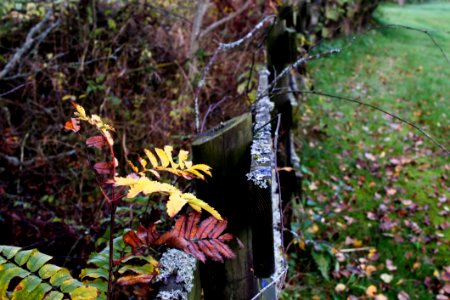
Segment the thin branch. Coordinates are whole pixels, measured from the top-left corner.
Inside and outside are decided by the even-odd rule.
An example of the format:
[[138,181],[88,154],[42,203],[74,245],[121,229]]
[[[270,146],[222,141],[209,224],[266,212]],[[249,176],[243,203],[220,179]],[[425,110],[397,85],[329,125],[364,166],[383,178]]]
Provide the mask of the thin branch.
[[[443,49],[435,39],[432,35],[432,33],[440,32],[441,33],[450,34],[450,31],[446,31],[432,30],[418,28],[397,24],[385,24],[383,25],[373,26],[360,33],[352,35],[351,41],[354,41],[358,37],[364,36],[366,34],[370,31],[374,30],[393,29],[402,29],[419,32],[427,35],[436,47],[437,47],[448,64],[450,64],[450,60],[448,56]],[[310,51],[320,46],[322,42],[323,42],[329,39],[322,39],[310,48]],[[351,42],[341,49],[348,48],[351,46]],[[335,31],[339,30],[343,26],[339,26]]]
[[284,276],[285,276],[288,270],[287,266],[283,271],[266,286],[259,291],[256,295],[251,298],[251,300],[255,300],[262,296],[269,288],[276,284],[280,282],[283,277]]
[[356,103],[373,109],[381,112],[397,120],[410,126],[415,129],[428,139],[434,144],[444,151],[448,155],[450,155],[450,151],[446,147],[440,143],[435,139],[428,133],[417,125],[405,119],[378,106],[368,103],[362,101],[357,99],[344,96],[335,95],[323,92],[312,91],[300,90],[292,90],[285,92],[280,92],[272,93],[271,96],[281,94],[287,93],[310,94],[318,95],[340,100]]
[[[21,162],[19,158],[1,153],[0,152],[0,157],[1,157],[7,161],[8,165],[15,167],[24,166],[22,167],[27,167],[32,165],[36,162],[38,158],[35,158]],[[45,161],[46,161],[62,159],[68,156],[70,156],[76,154],[76,150],[71,150],[66,152],[55,155],[44,157],[41,158]]]
[[12,93],[22,88],[23,87],[31,84],[31,82],[27,82],[25,83],[20,85],[8,91],[1,94],[0,93],[0,97],[2,97]]
[[[446,60],[449,65],[450,65],[450,60],[449,58],[441,46],[440,46],[432,35],[430,30],[422,29],[408,26],[397,24],[386,24],[386,25],[375,27],[375,29],[394,28],[401,29],[405,29],[409,30],[423,33],[427,35],[433,43],[440,51],[442,55]],[[444,33],[449,33],[447,32],[446,32]]]
[[218,27],[228,22],[245,11],[250,5],[252,2],[252,0],[249,0],[240,7],[240,9],[215,22],[210,25],[199,34],[199,39],[203,38],[206,35],[210,32],[214,30]]
[[204,131],[204,127],[206,123],[206,121],[210,113],[213,111],[225,101],[231,97],[227,95],[226,96],[221,99],[221,100],[214,104],[209,106],[207,112],[206,112],[204,117],[202,123],[201,127],[200,132],[203,132]]
[[208,63],[203,70],[202,74],[196,88],[195,93],[194,104],[195,124],[196,132],[198,133],[200,129],[199,112],[199,94],[205,83],[206,78],[219,53],[223,51],[227,51],[235,48],[241,45],[248,40],[252,38],[257,31],[261,29],[266,22],[273,19],[276,16],[271,15],[267,16],[261,21],[249,32],[242,38],[236,41],[228,43],[220,43],[214,52],[210,59]]
[[11,59],[0,72],[0,80],[4,78],[7,74],[15,68],[17,64],[21,61],[23,56],[34,46],[39,45],[54,28],[60,24],[60,19],[55,23],[51,24],[48,28],[44,28],[50,20],[53,12],[52,10],[48,10],[44,18],[30,30],[26,37],[25,41],[21,48],[17,50]]
[[332,49],[328,51],[318,54],[300,58],[292,64],[283,69],[280,73],[280,74],[275,77],[269,86],[269,90],[273,88],[280,79],[287,74],[292,70],[299,67],[300,66],[305,64],[310,61],[320,59],[327,56],[337,54],[341,52],[341,49],[335,48],[337,49]]

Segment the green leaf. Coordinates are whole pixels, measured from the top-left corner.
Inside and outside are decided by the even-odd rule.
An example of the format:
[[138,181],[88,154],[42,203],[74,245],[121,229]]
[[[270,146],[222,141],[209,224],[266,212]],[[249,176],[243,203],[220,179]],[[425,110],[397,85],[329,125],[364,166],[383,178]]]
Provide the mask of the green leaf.
[[19,295],[19,297],[25,293],[27,295],[33,291],[42,281],[42,279],[36,276],[32,275],[25,277],[14,289],[14,294]]
[[84,283],[86,284],[93,287],[97,288],[98,290],[103,292],[106,293],[107,291],[108,282],[101,278],[100,279],[96,279],[92,281],[86,282]]
[[46,297],[45,300],[62,300],[64,296],[65,295],[61,293],[56,291],[54,291],[50,292]]
[[72,278],[72,277],[67,269],[62,268],[54,274],[50,279],[50,283],[55,286],[59,286],[66,280]]
[[312,256],[320,272],[324,278],[328,281],[330,280],[329,276],[328,275],[330,264],[330,258],[327,254],[320,252],[312,252]]
[[99,253],[99,254],[92,256],[88,261],[88,262],[97,266],[104,269],[108,269],[109,267],[109,255],[107,254]]
[[82,283],[75,279],[71,278],[72,279],[68,279],[63,282],[60,287],[61,291],[65,293],[70,293],[76,289],[77,288],[84,285]]
[[32,250],[29,250],[25,251],[21,251],[16,254],[14,258],[14,261],[20,266],[24,265],[28,260],[32,252]]
[[72,300],[85,300],[96,299],[98,295],[98,291],[96,288],[89,286],[82,286],[80,287],[79,287],[72,292],[71,295]]
[[48,265],[44,265],[39,271],[39,275],[42,279],[46,279],[51,277],[57,272],[62,269],[62,268],[55,265],[47,264]]
[[0,265],[0,299],[7,299],[6,296],[6,291],[8,288],[9,284],[11,280],[12,279],[16,277],[24,278],[29,275],[30,275],[30,272],[19,267],[18,267],[11,263],[6,263],[8,264]]
[[27,263],[27,268],[32,272],[34,272],[41,268],[45,263],[52,259],[52,257],[48,255],[41,253],[36,249],[33,249],[30,257]]
[[125,265],[119,269],[118,273],[122,274],[128,271],[131,271],[141,275],[148,274],[152,274],[154,271],[154,265],[149,263],[141,266],[131,265]]
[[109,275],[107,270],[98,268],[86,268],[81,271],[80,278],[83,279],[86,277],[97,278],[101,278],[108,279]]
[[10,246],[0,246],[0,250],[8,260],[15,256],[17,252],[21,249],[20,247]]
[[24,300],[37,299],[42,299],[45,295],[46,293],[52,289],[52,288],[53,287],[46,283],[41,283],[43,284],[38,285],[27,298],[24,298]]
[[[96,299],[99,292],[97,288],[93,286],[89,287],[85,286],[80,282],[72,277],[68,270],[50,264],[46,264],[52,257],[48,255],[41,253],[36,249],[24,251],[20,251],[21,248],[9,246],[0,246],[0,299],[27,300],[31,300],[49,299],[60,300],[64,298],[64,292],[73,299]],[[61,288],[61,292],[55,289]],[[24,268],[25,264],[29,270]],[[50,284],[43,280],[48,280]],[[104,299],[101,294],[100,298]],[[21,278],[22,280],[16,279]]]

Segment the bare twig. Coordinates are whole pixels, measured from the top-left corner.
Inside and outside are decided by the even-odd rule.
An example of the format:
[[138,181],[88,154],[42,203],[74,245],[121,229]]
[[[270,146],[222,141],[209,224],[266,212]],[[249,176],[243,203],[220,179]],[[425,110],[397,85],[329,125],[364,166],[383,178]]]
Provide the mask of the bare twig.
[[60,24],[59,19],[56,23],[51,24],[47,27],[52,15],[53,11],[49,9],[43,19],[31,29],[27,35],[24,43],[21,48],[17,50],[11,59],[0,72],[0,80],[2,79],[19,64],[25,54],[34,46],[38,46],[54,28]]
[[374,28],[376,29],[393,28],[402,29],[406,29],[412,31],[420,32],[426,34],[437,48],[439,49],[442,55],[446,60],[449,65],[450,65],[450,60],[449,58],[441,46],[440,46],[432,35],[430,30],[422,29],[403,25],[397,24],[388,24]]
[[209,106],[207,112],[206,112],[204,117],[202,123],[201,127],[200,132],[203,132],[206,121],[210,113],[212,112],[219,106],[228,99],[231,97],[227,95],[221,99],[221,100],[214,104]]
[[199,112],[199,94],[205,83],[206,77],[208,74],[217,57],[220,52],[230,50],[238,47],[248,40],[252,38],[257,31],[261,29],[266,22],[273,19],[275,16],[271,15],[267,16],[261,21],[249,32],[242,38],[236,41],[229,43],[220,43],[211,57],[208,63],[203,70],[202,74],[196,88],[195,93],[194,103],[195,123],[196,132],[198,133],[200,129]]
[[322,53],[305,57],[300,58],[292,64],[283,69],[273,80],[269,86],[269,90],[273,88],[280,79],[287,74],[292,70],[299,67],[300,66],[305,64],[310,61],[320,59],[326,56],[337,54],[341,52],[341,50],[337,48],[338,49],[332,49]]
[[245,11],[250,5],[253,1],[249,0],[243,4],[238,10],[215,22],[210,25],[199,34],[199,39],[203,38],[206,35],[210,32],[214,30],[218,27],[228,22]]
[[415,129],[428,139],[434,144],[444,151],[448,155],[450,155],[450,150],[440,143],[435,139],[428,133],[417,125],[405,119],[378,106],[368,103],[362,101],[357,99],[344,96],[336,95],[328,93],[318,91],[296,90],[288,90],[290,91],[279,92],[275,92],[270,95],[272,96],[287,93],[309,94],[313,94],[328,97],[332,99],[342,100],[344,101],[356,103],[373,109],[381,112],[397,120],[410,126]]
[[262,296],[269,288],[275,284],[279,283],[286,274],[287,274],[288,268],[286,267],[283,271],[266,286],[259,291],[251,300],[255,300]]
[[31,84],[31,82],[27,82],[25,83],[15,87],[12,89],[8,91],[1,94],[0,93],[0,97],[2,97],[12,93],[22,88],[23,87]]
[[71,150],[69,151],[50,156],[39,158],[34,158],[29,160],[21,161],[19,158],[1,153],[0,152],[0,157],[1,157],[6,160],[9,166],[15,167],[19,167],[21,165],[24,167],[28,167],[34,164],[35,164],[38,159],[42,159],[45,161],[55,160],[62,159],[68,156],[70,156],[76,154],[76,150]]

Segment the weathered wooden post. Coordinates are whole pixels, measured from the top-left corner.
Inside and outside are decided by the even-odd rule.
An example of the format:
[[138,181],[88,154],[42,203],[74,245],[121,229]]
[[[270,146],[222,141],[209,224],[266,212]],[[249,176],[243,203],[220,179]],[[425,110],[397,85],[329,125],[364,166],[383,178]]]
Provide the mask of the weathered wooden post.
[[252,105],[252,111],[254,120],[253,131],[253,141],[251,147],[251,168],[248,177],[251,189],[252,211],[252,225],[254,268],[255,274],[260,280],[260,289],[269,284],[273,284],[270,288],[261,293],[260,299],[265,300],[273,300],[277,299],[276,283],[272,283],[273,278],[269,278],[280,269],[280,261],[275,258],[282,258],[281,247],[281,239],[280,216],[278,196],[274,196],[273,191],[273,187],[277,180],[273,180],[274,174],[274,154],[272,142],[271,117],[271,112],[274,106],[268,96],[268,78],[270,73],[265,69],[259,72],[259,81],[257,97],[258,100]]
[[237,244],[231,245],[233,250],[237,255],[237,259],[227,260],[224,264],[212,262],[208,262],[200,266],[201,276],[201,282],[205,299],[211,299],[215,300],[226,299],[247,300],[256,294],[256,280],[252,270],[253,266],[252,241],[250,218],[251,213],[250,209],[249,190],[246,176],[250,168],[250,146],[252,139],[252,115],[248,113],[232,119],[208,131],[196,138],[192,146],[194,163],[205,163],[212,167],[213,177],[205,183],[199,182],[197,186],[197,195],[217,209],[225,217],[229,220],[228,231],[232,232],[244,243],[244,248],[240,249]]
[[[297,102],[295,97],[291,90],[290,77],[288,72],[280,78],[277,77],[287,66],[295,62],[297,58],[297,42],[295,26],[297,20],[293,6],[290,5],[280,6],[278,13],[278,19],[273,28],[269,34],[267,44],[267,51],[268,69],[271,73],[270,78],[270,83],[274,86],[272,91],[275,95],[271,98],[275,105],[274,114],[281,114],[279,133],[280,142],[275,146],[278,148],[277,157],[277,167],[293,167],[293,150],[293,143],[291,130],[293,125],[293,107],[297,106]],[[283,207],[289,206],[293,194],[297,187],[297,179],[294,172],[280,172],[280,190]],[[284,217],[284,222],[289,224],[292,212],[288,208]],[[292,237],[286,234],[284,240],[285,246]]]

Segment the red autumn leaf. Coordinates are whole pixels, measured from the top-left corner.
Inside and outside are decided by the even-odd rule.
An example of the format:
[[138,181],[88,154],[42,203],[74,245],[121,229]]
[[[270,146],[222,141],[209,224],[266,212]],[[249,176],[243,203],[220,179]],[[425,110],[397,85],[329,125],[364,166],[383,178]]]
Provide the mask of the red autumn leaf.
[[123,285],[134,285],[140,283],[147,283],[151,282],[153,278],[158,274],[154,273],[152,274],[132,275],[124,276],[118,279],[117,282],[118,284]]
[[80,129],[80,122],[79,120],[75,118],[71,118],[71,120],[70,121],[66,121],[65,126],[64,125],[65,130],[70,130],[74,132],[78,132]]
[[234,258],[235,255],[232,250],[222,241],[234,239],[233,235],[229,234],[225,234],[221,236],[221,234],[226,228],[227,224],[226,220],[219,221],[213,217],[209,217],[198,224],[200,217],[200,213],[193,212],[188,215],[188,217],[182,215],[177,221],[174,229],[172,232],[180,238],[185,240],[188,246],[181,250],[183,250],[204,262],[207,257],[215,261],[223,262],[223,258]]
[[94,168],[97,172],[98,174],[109,175],[107,174],[112,174],[113,164],[112,162],[97,162],[99,163],[95,163]]
[[116,158],[113,164],[113,162],[99,162],[94,164],[94,169],[98,172],[96,173],[106,175],[114,173],[113,172],[113,168],[118,166],[118,162]]
[[[178,218],[173,229],[161,235],[156,230],[156,224],[151,224],[147,229],[141,225],[138,228],[137,232],[131,231],[124,235],[124,242],[132,247],[134,252],[140,252],[141,247],[145,245],[149,247],[164,245],[182,250],[187,253],[190,254],[200,261],[205,262],[207,257],[215,261],[223,262],[225,258],[234,258],[235,254],[224,242],[234,239],[233,235],[228,233],[222,234],[228,225],[226,220],[220,221],[211,216],[204,220],[199,224],[201,214],[197,212],[193,212],[188,215],[183,215]],[[237,239],[240,246],[243,247],[242,243]]]
[[123,238],[124,242],[132,247],[134,251],[135,250],[141,248],[143,244],[141,239],[136,234],[133,230],[129,231],[123,236]]
[[97,136],[95,136],[91,137],[86,140],[86,143],[88,147],[94,147],[100,149],[106,145],[107,145],[107,142],[105,138],[101,135]]

